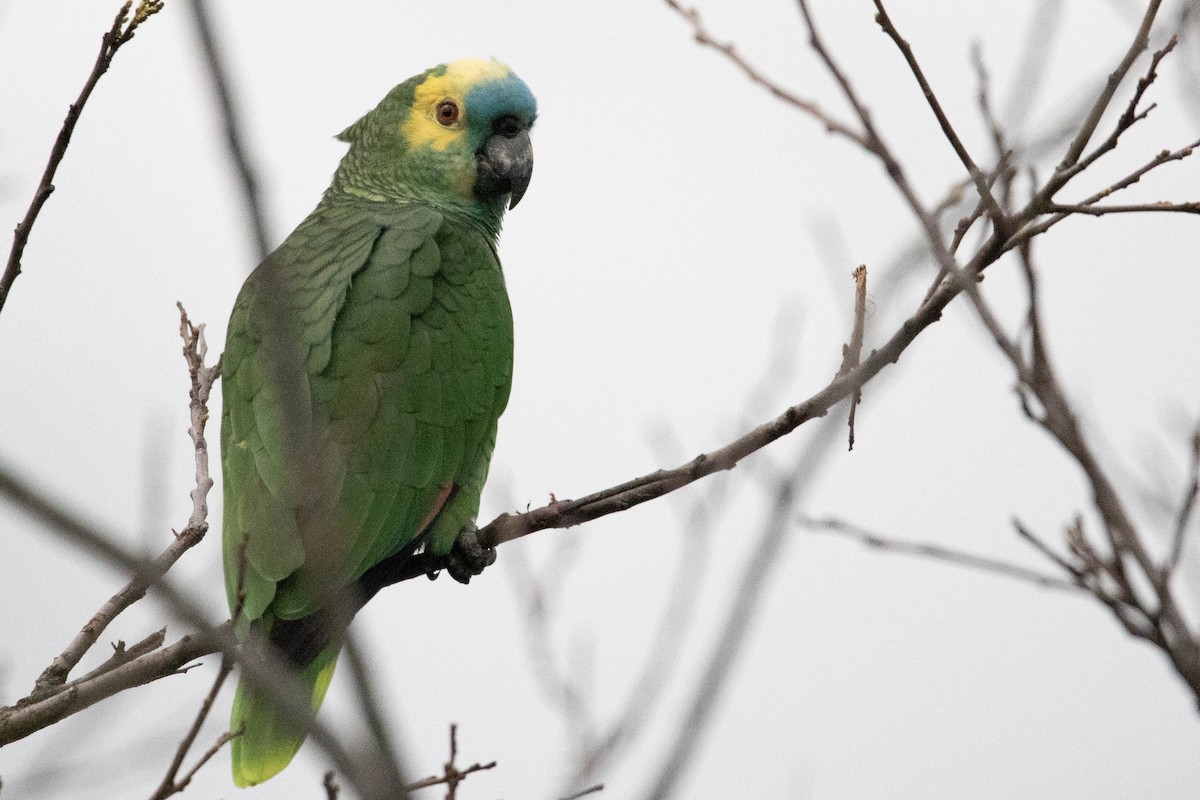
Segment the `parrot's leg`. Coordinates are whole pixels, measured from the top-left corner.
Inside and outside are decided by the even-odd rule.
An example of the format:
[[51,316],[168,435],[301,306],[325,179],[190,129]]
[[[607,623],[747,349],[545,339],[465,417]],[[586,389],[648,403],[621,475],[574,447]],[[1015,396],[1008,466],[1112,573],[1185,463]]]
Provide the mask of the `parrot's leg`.
[[459,533],[448,556],[447,570],[453,579],[467,585],[472,577],[479,574],[496,561],[496,551],[494,547],[484,548],[479,541],[476,525],[468,523]]

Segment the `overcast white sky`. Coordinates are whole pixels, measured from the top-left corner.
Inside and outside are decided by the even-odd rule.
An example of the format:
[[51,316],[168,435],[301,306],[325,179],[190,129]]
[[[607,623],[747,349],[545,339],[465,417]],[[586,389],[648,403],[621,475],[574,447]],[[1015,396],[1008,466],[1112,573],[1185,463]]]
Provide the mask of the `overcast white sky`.
[[[507,222],[500,246],[517,324],[517,369],[482,515],[587,493],[711,449],[822,387],[838,366],[852,302],[851,268],[865,262],[873,272],[868,349],[913,309],[933,271],[910,283],[886,282],[884,270],[915,229],[881,168],[766,94],[692,39],[686,26],[658,0],[577,4],[544,2],[330,3],[266,0],[213,3],[277,242],[313,208],[345,148],[332,138],[408,75],[455,57],[495,56],[511,64],[539,97],[535,180]],[[681,798],[1192,798],[1200,794],[1200,731],[1193,698],[1157,651],[1129,639],[1097,603],[940,565],[881,555],[796,528]],[[254,260],[185,8],[171,1],[120,54],[86,110],[0,322],[0,455],[87,516],[156,552],[187,519],[191,469],[175,300],[183,301],[219,353],[232,300]],[[553,798],[571,755],[567,728],[530,669],[512,564],[522,556],[540,563],[565,540],[575,542],[553,627],[558,655],[582,681],[601,723],[620,708],[656,629],[693,505],[714,487],[701,483],[672,498],[569,531],[543,532],[502,548],[497,566],[467,587],[418,580],[383,592],[357,620],[414,773],[433,773],[444,760],[446,724],[459,722],[462,761],[499,761],[460,789],[463,798]],[[932,541],[1043,567],[1010,531],[1014,514],[1052,539],[1090,498],[1076,469],[1016,407],[1011,376],[965,309],[954,308],[864,395],[853,454],[839,444],[820,473],[805,477],[808,514],[841,516],[901,538]],[[1138,500],[1148,491],[1182,492],[1184,432],[1200,409],[1196,217],[1069,220],[1044,239],[1040,250],[1053,355],[1100,451],[1150,531],[1164,519]],[[0,751],[5,798],[148,796],[210,682],[214,658],[201,670],[135,691]],[[116,4],[13,1],[0,4],[0,227],[7,232],[23,214],[63,115],[84,81]],[[122,579],[0,504],[0,703],[15,701]],[[646,741],[604,779],[609,799],[644,793],[764,516],[764,477],[795,462],[813,433],[804,431],[724,477],[727,499],[711,517],[713,545],[682,670]],[[1003,110],[1037,2],[896,2],[890,8],[978,161],[988,160],[988,138],[976,115],[969,43],[979,39]],[[932,203],[961,172],[868,2],[813,1],[818,21],[926,200]],[[1042,41],[1048,78],[1026,125],[1033,132],[1094,92],[1128,45],[1139,3],[1063,2],[1057,38]],[[809,50],[793,3],[703,3],[706,23],[782,83],[843,117],[847,111]],[[1080,188],[1102,187],[1159,151],[1195,140],[1198,117],[1185,111],[1177,64],[1167,63],[1154,112]],[[188,590],[220,614],[224,599],[216,532],[176,570]],[[324,760],[310,746],[283,775],[244,797],[317,797]],[[1169,166],[1137,186],[1129,199],[1196,200],[1200,160]],[[1020,312],[1014,264],[1002,262],[984,285],[1014,322]],[[167,622],[150,606],[124,617],[104,638],[134,641]],[[221,755],[184,796],[238,797]],[[782,335],[792,337],[793,363],[756,396]],[[331,720],[346,709],[349,685],[336,682],[327,706]],[[209,728],[214,737],[228,710],[228,689]],[[69,781],[53,784],[43,771],[61,766]],[[1175,61],[1196,57],[1194,36]]]

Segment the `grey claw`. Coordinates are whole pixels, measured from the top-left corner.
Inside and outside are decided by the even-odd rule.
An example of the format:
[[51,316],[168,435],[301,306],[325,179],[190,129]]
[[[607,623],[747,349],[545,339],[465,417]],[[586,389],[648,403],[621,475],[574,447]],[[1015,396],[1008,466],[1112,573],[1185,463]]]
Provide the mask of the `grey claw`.
[[472,577],[479,574],[496,560],[495,547],[483,548],[479,541],[476,527],[472,524],[468,524],[460,532],[448,557],[447,570],[454,580],[467,585]]

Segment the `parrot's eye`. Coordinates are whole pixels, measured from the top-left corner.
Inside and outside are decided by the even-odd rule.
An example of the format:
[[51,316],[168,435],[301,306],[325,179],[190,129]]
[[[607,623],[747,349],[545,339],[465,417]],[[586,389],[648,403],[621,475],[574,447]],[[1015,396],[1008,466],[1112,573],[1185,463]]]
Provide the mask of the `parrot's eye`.
[[453,100],[444,100],[437,106],[436,115],[438,122],[444,126],[450,126],[454,124],[458,121],[460,113],[458,105]]

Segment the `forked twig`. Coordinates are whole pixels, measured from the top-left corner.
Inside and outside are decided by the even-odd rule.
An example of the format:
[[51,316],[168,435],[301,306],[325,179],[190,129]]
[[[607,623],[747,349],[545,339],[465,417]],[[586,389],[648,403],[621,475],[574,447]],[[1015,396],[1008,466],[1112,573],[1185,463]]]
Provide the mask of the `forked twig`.
[[458,785],[464,780],[466,776],[475,772],[493,769],[497,764],[496,760],[484,764],[476,763],[464,769],[459,770],[455,764],[458,755],[457,734],[457,723],[450,723],[450,752],[448,761],[443,765],[443,774],[439,776],[432,776],[405,785],[405,790],[409,792],[443,784],[447,786],[446,800],[454,800]]

